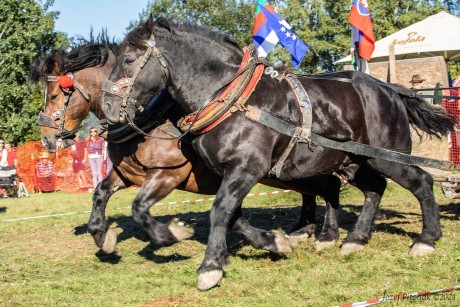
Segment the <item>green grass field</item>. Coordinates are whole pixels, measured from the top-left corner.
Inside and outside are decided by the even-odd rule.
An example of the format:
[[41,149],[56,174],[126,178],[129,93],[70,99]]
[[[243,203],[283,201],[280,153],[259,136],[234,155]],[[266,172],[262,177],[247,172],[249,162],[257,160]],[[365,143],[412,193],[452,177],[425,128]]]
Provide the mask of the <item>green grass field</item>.
[[[50,194],[33,194],[28,198],[0,200],[0,306],[290,306],[330,306],[425,290],[432,290],[460,284],[460,201],[445,199],[437,186],[435,190],[440,209],[444,236],[437,243],[437,252],[427,257],[414,259],[407,254],[412,240],[421,230],[421,217],[419,205],[411,194],[390,182],[380,209],[384,218],[376,222],[371,240],[364,252],[347,256],[340,255],[339,243],[333,248],[320,253],[315,251],[313,237],[295,247],[293,253],[284,257],[257,250],[245,244],[239,236],[230,232],[228,238],[230,261],[225,268],[225,277],[221,287],[203,293],[196,290],[196,271],[204,257],[208,228],[208,218],[211,202],[156,206],[150,211],[162,221],[177,217],[193,226],[196,232],[193,238],[168,247],[160,247],[149,243],[143,229],[131,219],[130,203],[138,189],[131,189],[118,192],[110,199],[107,215],[118,235],[117,253],[108,256],[98,250],[87,230],[87,222],[91,208],[91,194],[68,194],[61,192]],[[287,230],[295,224],[300,213],[301,196],[292,192],[281,194],[247,198],[244,203],[244,214],[252,224],[266,229],[281,228]],[[341,198],[342,207],[340,224],[342,240],[351,228],[361,208],[363,198],[360,192],[350,187],[344,187]],[[385,302],[385,306],[460,306],[460,290],[440,295],[432,295],[421,300]],[[177,191],[161,202],[202,198],[203,196]],[[319,198],[318,216],[322,219],[325,203]],[[273,191],[268,187],[258,185],[252,192]],[[45,216],[56,214],[66,215],[11,221],[4,220]]]

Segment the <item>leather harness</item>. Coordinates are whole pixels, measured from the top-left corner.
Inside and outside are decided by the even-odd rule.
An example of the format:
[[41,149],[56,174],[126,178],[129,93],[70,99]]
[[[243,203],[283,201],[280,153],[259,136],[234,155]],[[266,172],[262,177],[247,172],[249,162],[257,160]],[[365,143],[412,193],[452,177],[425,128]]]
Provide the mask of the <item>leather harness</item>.
[[[446,170],[460,169],[452,162],[414,156],[351,141],[337,141],[323,137],[312,132],[312,107],[307,93],[295,75],[279,76],[277,72],[263,60],[254,55],[254,46],[246,50],[243,60],[236,76],[224,90],[218,94],[217,98],[207,103],[199,110],[186,116],[179,121],[178,125],[185,133],[177,137],[181,138],[188,132],[195,134],[200,134],[208,132],[235,112],[240,111],[245,113],[245,117],[251,120],[290,137],[290,141],[280,158],[270,171],[270,175],[279,177],[284,163],[294,147],[298,143],[316,144],[321,146],[371,158],[382,159],[403,164],[424,166]],[[252,106],[245,107],[246,102],[257,85],[266,65],[265,73],[280,81],[286,80],[294,92],[302,115],[302,122],[300,127],[293,125],[286,121],[276,117],[269,113]],[[143,112],[142,106],[136,101],[129,97],[137,75],[151,55],[154,54],[160,63],[166,79],[170,78],[165,60],[156,46],[155,39],[151,38],[148,43],[149,47],[140,66],[132,78],[125,79],[123,84],[113,83],[109,81],[104,82],[103,90],[124,97],[120,114],[126,113],[125,109],[129,103],[133,104],[139,111]],[[378,80],[372,81],[362,81],[324,75],[317,76],[302,76],[308,78],[334,80],[339,82],[371,84],[388,87],[400,94],[410,97],[418,97],[414,92],[389,85]],[[134,128],[138,128],[134,123],[129,123]],[[138,132],[145,134],[139,127]],[[121,89],[127,87],[126,93]],[[129,122],[130,118],[126,116]]]
[[[278,76],[277,74],[273,75],[273,68],[269,66],[264,72],[279,80],[286,80],[294,93],[302,116],[302,122],[300,126],[296,126],[267,112],[250,105],[245,107],[246,101],[254,90],[261,76],[265,63],[259,63],[256,68],[253,76],[247,84],[240,98],[236,99],[232,98],[234,102],[222,116],[206,116],[206,124],[194,130],[194,124],[200,121],[195,118],[196,113],[192,113],[180,120],[179,127],[183,130],[188,129],[194,134],[201,134],[209,131],[236,111],[243,111],[246,118],[290,137],[290,141],[277,162],[270,171],[269,175],[279,177],[284,164],[297,143],[306,143],[310,145],[317,145],[358,155],[405,164],[422,166],[444,170],[460,170],[460,167],[449,161],[440,160],[415,156],[351,141],[336,141],[319,135],[312,132],[312,106],[308,95],[296,75]],[[377,80],[370,84],[388,87],[400,94],[410,97],[418,97],[412,91],[392,86]],[[315,79],[325,79],[339,82],[368,84],[370,83],[342,78],[323,76],[311,76]],[[232,86],[239,83],[232,81]],[[225,93],[230,92],[225,89]],[[218,103],[217,99],[213,103]]]

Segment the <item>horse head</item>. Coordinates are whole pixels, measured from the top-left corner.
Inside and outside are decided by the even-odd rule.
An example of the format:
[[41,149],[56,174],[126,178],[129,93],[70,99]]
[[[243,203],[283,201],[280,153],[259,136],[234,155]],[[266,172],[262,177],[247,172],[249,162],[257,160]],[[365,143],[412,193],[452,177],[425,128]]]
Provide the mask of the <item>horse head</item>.
[[144,111],[144,107],[155,94],[166,89],[187,113],[197,110],[218,89],[225,83],[229,81],[237,70],[242,58],[242,51],[236,42],[227,36],[202,27],[188,24],[175,24],[165,18],[158,18],[155,22],[151,15],[146,22],[142,23],[128,34],[122,43],[120,52],[116,65],[111,74],[109,79],[103,83],[102,107],[108,121],[113,124],[129,121]]
[[31,73],[31,81],[42,81],[45,85],[45,109],[39,115],[37,123],[42,126],[41,133],[41,139],[44,146],[49,152],[55,152],[58,147],[67,147],[73,144],[74,135],[91,110],[99,118],[104,118],[100,106],[100,90],[103,80],[107,78],[115,63],[117,49],[104,43],[95,43],[91,40],[74,47],[68,55],[57,51],[41,57],[37,60]]

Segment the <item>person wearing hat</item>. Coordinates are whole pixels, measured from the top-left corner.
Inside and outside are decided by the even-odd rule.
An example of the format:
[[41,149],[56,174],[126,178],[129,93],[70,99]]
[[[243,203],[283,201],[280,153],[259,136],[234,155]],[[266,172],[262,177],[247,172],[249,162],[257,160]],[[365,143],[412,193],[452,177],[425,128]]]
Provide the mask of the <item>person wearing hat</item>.
[[42,192],[50,192],[54,191],[54,165],[49,156],[48,152],[43,152],[38,156],[39,160],[36,165],[36,174],[38,181],[38,190]]
[[411,80],[409,81],[412,85],[411,89],[420,89],[422,84],[425,80],[418,74],[414,74],[416,75],[413,75]]
[[43,178],[44,177],[50,177],[54,175],[54,165],[52,161],[50,160],[49,155],[47,152],[42,152],[39,156],[39,160],[36,166],[36,171],[37,177]]

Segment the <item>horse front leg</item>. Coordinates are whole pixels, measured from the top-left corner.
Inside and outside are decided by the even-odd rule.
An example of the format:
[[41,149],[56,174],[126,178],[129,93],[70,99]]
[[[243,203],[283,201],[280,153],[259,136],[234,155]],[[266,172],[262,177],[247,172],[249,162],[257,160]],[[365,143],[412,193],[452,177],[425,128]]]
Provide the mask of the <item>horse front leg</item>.
[[102,249],[105,253],[109,254],[114,252],[117,241],[117,236],[114,230],[108,229],[109,226],[106,220],[105,211],[109,198],[118,190],[126,188],[126,185],[114,169],[112,169],[107,177],[102,180],[97,186],[93,195],[93,205],[88,225],[88,232],[92,235],[96,245]]
[[207,290],[216,286],[220,283],[223,277],[223,266],[225,262],[227,254],[227,250],[226,237],[227,229],[235,214],[240,207],[244,198],[261,178],[250,174],[241,169],[241,171],[235,171],[231,172],[227,170],[216,196],[210,215],[210,230],[205,257],[198,271],[198,281],[197,286],[198,290],[203,291]]
[[142,225],[151,240],[158,245],[165,245],[175,243],[193,236],[194,234],[193,230],[187,228],[181,225],[177,219],[174,219],[170,222],[166,224],[155,220],[149,212],[150,207],[160,200],[168,195],[182,183],[190,172],[176,169],[172,170],[164,170],[156,169],[151,171],[144,183],[137,194],[132,205],[132,214],[135,221]]

